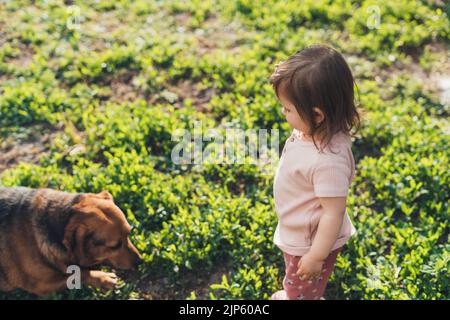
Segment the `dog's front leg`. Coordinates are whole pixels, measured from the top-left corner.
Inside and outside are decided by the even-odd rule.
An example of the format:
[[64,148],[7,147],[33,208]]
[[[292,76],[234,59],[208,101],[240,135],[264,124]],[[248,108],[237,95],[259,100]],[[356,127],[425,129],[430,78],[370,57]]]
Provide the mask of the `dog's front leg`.
[[[117,283],[118,277],[113,273],[107,273],[102,271],[92,270],[82,270],[81,276],[81,280],[83,284],[89,285],[97,288],[110,289],[114,289]],[[54,277],[46,281],[41,281],[35,284],[29,288],[25,288],[26,290],[35,294],[39,296],[45,296],[51,293],[60,291],[68,288],[67,283],[67,277],[64,275],[60,275],[62,276]]]
[[67,281],[65,275],[56,275],[48,279],[42,280],[31,283],[22,287],[23,289],[36,295],[42,297],[47,296],[47,295],[67,289]]
[[115,273],[109,273],[97,270],[83,270],[82,275],[82,282],[91,286],[98,288],[110,289],[114,289],[117,284],[118,278]]

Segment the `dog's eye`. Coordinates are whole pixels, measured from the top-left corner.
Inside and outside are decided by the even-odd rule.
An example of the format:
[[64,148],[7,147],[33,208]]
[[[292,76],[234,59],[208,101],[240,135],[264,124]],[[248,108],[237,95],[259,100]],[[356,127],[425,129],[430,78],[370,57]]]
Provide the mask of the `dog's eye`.
[[105,245],[105,241],[96,239],[94,239],[92,243],[93,243],[94,246],[103,246]]
[[109,247],[110,249],[115,250],[119,249],[122,245],[122,241],[119,241],[117,244],[111,247]]

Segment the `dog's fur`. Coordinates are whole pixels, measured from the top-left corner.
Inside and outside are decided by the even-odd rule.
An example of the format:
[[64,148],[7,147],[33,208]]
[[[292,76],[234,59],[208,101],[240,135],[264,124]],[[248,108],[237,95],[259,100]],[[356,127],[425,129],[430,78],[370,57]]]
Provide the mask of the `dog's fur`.
[[46,189],[19,188],[0,188],[0,290],[7,291],[19,288],[40,296],[65,289],[68,276],[67,268],[70,264],[80,266],[82,284],[87,284],[95,287],[114,288],[117,278],[115,274],[92,270],[94,266],[107,263],[118,269],[130,269],[136,267],[141,261],[140,255],[128,238],[131,228],[121,210],[114,204],[112,196],[106,191],[96,194],[76,194]]

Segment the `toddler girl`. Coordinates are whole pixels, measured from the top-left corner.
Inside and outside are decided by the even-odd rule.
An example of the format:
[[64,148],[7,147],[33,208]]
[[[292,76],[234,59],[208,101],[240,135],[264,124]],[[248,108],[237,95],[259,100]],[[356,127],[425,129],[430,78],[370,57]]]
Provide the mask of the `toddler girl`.
[[328,46],[315,45],[297,52],[279,65],[269,79],[282,106],[282,113],[293,130],[284,147],[274,181],[274,197],[275,207],[279,221],[274,236],[274,243],[283,251],[285,264],[284,289],[273,294],[271,298],[277,300],[296,299],[321,299],[338,254],[342,247],[356,231],[346,211],[346,197],[355,172],[355,164],[351,149],[350,131],[354,128],[359,129],[359,117],[354,101],[354,81],[351,71],[341,54]]

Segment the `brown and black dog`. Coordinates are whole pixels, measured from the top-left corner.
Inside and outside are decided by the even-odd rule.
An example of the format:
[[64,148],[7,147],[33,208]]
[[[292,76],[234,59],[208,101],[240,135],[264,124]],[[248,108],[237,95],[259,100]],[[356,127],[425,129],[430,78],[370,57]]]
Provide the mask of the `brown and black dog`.
[[129,236],[131,229],[122,211],[114,204],[112,196],[106,191],[96,194],[89,193],[83,194],[66,193],[49,189],[32,189],[19,187],[17,188],[0,188],[0,290],[7,291],[19,288],[41,296],[67,288],[68,266],[73,265],[79,266],[81,271],[81,283],[96,287],[113,288],[117,281],[116,274],[92,269],[99,264],[107,263],[118,269],[132,269],[142,261],[139,252],[131,242]]

